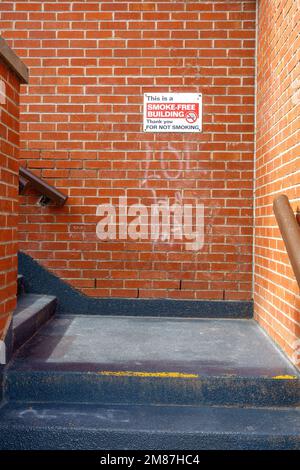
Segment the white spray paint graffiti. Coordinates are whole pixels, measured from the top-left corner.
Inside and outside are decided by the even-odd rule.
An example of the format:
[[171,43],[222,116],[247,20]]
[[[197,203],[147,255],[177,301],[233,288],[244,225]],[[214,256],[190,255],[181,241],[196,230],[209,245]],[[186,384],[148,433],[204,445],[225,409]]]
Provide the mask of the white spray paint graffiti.
[[[59,414],[54,414],[52,410],[45,408],[41,410],[37,410],[33,408],[22,410],[22,411],[18,413],[18,417],[22,419],[30,416],[33,418],[41,420],[52,420],[57,418],[60,416],[66,416],[71,418],[86,417],[90,417],[90,414],[86,412],[68,411],[60,411]],[[130,420],[127,412],[114,409],[109,409],[98,413],[100,412],[93,413],[93,417],[103,421],[128,423]]]
[[[152,150],[149,143],[147,143],[146,162],[144,177],[141,183],[141,187],[150,191],[155,205],[162,208],[166,208],[169,207],[169,196],[160,197],[157,190],[151,187],[150,182],[152,180],[178,180],[188,174],[190,170],[190,158],[189,143],[185,144],[184,150],[178,151],[172,144],[168,143],[167,148],[156,152]],[[172,237],[170,241],[169,232],[163,225],[158,240],[153,241],[153,247],[160,242],[168,241],[170,247],[172,247],[181,233],[182,227],[181,223],[175,218],[175,222],[172,227]],[[174,200],[174,204],[179,208],[183,209],[184,190],[174,190],[173,198]],[[173,158],[178,164],[178,168],[175,170],[169,170],[167,167],[166,154],[171,154]],[[201,249],[204,243],[198,241],[198,243],[185,243],[185,248],[189,250],[194,250]],[[151,162],[158,161],[152,157],[156,155],[160,156],[158,157],[160,168],[155,170],[151,170]],[[203,170],[202,175],[206,176],[208,172]]]

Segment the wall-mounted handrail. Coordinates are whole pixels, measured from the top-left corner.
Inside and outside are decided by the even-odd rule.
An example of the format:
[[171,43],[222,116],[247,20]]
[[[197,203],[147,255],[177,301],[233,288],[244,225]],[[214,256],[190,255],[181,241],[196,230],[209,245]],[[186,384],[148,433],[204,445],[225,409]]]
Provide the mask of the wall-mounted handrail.
[[56,205],[61,207],[67,202],[68,196],[57,190],[54,186],[50,185],[42,179],[24,167],[19,167],[19,175],[22,180],[24,186],[24,180],[27,180],[29,182],[29,186],[33,188],[48,199],[55,203]]
[[23,194],[28,187],[30,183],[29,182],[28,180],[24,178],[20,175],[19,176],[19,194]]
[[282,194],[274,199],[273,204],[273,208],[274,212],[282,237],[285,244],[290,261],[297,281],[300,289],[300,226],[299,226],[296,218],[287,196]]

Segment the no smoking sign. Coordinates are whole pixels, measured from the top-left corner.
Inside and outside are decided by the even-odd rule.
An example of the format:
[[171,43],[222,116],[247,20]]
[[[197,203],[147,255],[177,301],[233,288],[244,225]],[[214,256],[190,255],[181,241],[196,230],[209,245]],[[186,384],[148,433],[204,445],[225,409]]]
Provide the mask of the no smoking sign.
[[144,132],[201,132],[202,128],[202,95],[194,93],[144,93]]
[[187,112],[185,116],[186,120],[188,123],[192,123],[196,122],[198,118],[198,114],[195,112]]

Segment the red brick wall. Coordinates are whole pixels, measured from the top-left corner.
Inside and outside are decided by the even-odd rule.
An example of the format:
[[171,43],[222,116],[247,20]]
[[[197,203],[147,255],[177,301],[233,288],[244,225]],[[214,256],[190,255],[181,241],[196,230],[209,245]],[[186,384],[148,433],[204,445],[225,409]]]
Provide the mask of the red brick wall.
[[259,5],[258,44],[258,82],[257,105],[257,147],[256,170],[256,228],[255,251],[255,314],[258,321],[294,362],[299,364],[300,303],[299,292],[282,239],[280,235],[272,209],[273,197],[282,192],[288,196],[294,209],[300,206],[300,146],[299,142],[300,128],[300,95],[299,12],[300,4],[299,0],[272,1],[260,0]]
[[16,294],[18,234],[17,232],[18,214],[18,163],[19,127],[19,93],[20,85],[18,80],[15,75],[0,58],[0,340],[4,335],[11,316],[16,304]]
[[[63,209],[38,208],[34,194],[22,199],[20,232],[21,248],[59,276],[91,296],[156,297],[191,299],[222,299],[247,300],[251,298],[252,256],[253,145],[254,103],[255,1],[98,1],[31,1],[1,2],[3,35],[18,52],[30,69],[30,84],[22,96],[22,163],[70,195],[69,201]],[[126,195],[129,203],[149,204],[167,198],[188,202],[196,199],[205,204],[205,245],[201,251],[187,251],[184,243],[121,240],[100,242],[95,235],[97,221],[96,210],[98,203],[116,203],[119,195]],[[204,106],[202,134],[146,134],[142,132],[142,112],[143,92],[202,92]]]

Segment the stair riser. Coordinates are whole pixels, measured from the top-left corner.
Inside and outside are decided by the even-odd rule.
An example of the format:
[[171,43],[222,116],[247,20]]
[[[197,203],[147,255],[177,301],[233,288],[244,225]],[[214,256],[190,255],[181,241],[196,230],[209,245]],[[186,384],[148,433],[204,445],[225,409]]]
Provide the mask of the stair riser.
[[296,437],[269,435],[264,436],[258,435],[223,434],[187,433],[149,432],[103,431],[84,429],[73,430],[60,428],[55,429],[23,427],[19,428],[9,427],[0,427],[0,449],[5,450],[105,450],[109,449],[120,450],[137,450],[141,449],[148,450],[183,450],[294,450],[300,448],[300,439]]
[[6,398],[16,401],[30,401],[78,403],[99,403],[164,404],[189,405],[235,405],[260,407],[265,406],[296,406],[300,405],[299,392],[299,382],[295,380],[280,380],[264,378],[219,378],[208,377],[200,379],[168,378],[114,377],[103,376],[92,373],[32,372],[11,371],[8,374],[6,385]]

